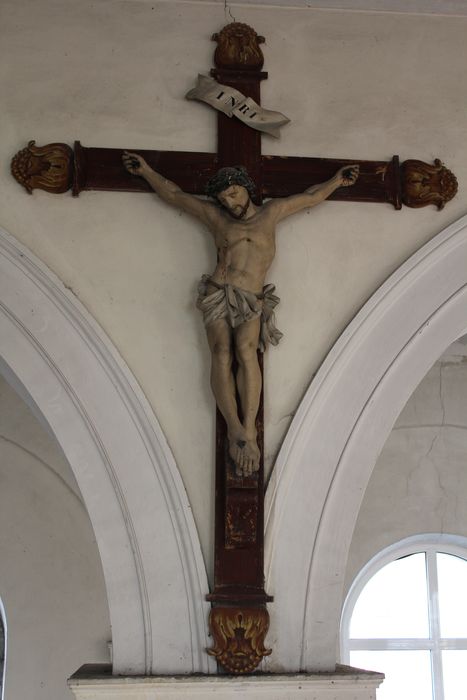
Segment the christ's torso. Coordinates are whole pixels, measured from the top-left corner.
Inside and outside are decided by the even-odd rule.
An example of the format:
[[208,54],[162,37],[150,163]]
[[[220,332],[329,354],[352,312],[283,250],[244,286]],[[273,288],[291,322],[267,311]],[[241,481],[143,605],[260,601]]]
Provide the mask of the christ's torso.
[[219,284],[230,284],[255,293],[262,293],[266,274],[275,256],[275,226],[272,217],[268,216],[266,208],[261,208],[252,218],[236,220],[227,213],[221,212],[221,217],[212,228],[218,253],[218,261],[214,272],[211,276],[214,281]]

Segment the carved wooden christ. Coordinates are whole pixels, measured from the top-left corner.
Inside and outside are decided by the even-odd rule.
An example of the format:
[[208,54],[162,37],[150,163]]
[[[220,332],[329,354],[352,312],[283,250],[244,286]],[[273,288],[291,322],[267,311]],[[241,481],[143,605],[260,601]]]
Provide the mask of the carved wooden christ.
[[[122,164],[122,149],[86,148],[76,141],[73,152],[66,144],[52,144],[39,148],[32,142],[12,159],[12,174],[30,194],[36,188],[58,194],[71,188],[74,196],[85,190],[113,190],[143,192],[154,190],[164,199],[198,217],[210,231],[220,259],[215,271],[201,282],[198,304],[204,316],[213,362],[212,382],[217,403],[215,537],[214,590],[207,596],[212,604],[210,626],[215,646],[209,651],[229,673],[250,673],[270,651],[264,644],[269,622],[266,604],[273,599],[264,591],[263,554],[263,470],[262,353],[256,350],[279,340],[280,335],[274,324],[273,311],[278,299],[264,280],[274,254],[274,226],[279,219],[325,199],[389,203],[396,209],[434,204],[440,209],[457,193],[456,177],[436,159],[433,166],[413,159],[400,164],[397,155],[389,161],[370,161],[291,157],[261,156],[261,133],[249,127],[247,115],[255,116],[260,103],[260,82],[266,78],[260,45],[265,40],[244,24],[232,23],[212,37],[217,43],[212,78],[247,99],[233,119],[228,112],[218,114],[218,153],[139,151],[125,156],[126,170]],[[196,197],[206,193],[206,186],[213,202]],[[262,206],[263,197],[272,199]]]
[[[184,192],[178,186],[150,168],[144,159],[136,154],[127,152],[122,156],[129,173],[143,177],[157,194],[167,203],[196,217],[209,229],[217,250],[217,265],[212,275],[204,275],[199,285],[198,308],[202,311],[211,353],[211,386],[219,409],[226,423],[230,457],[234,464],[237,477],[247,477],[259,470],[260,452],[257,441],[256,419],[260,402],[262,380],[257,351],[263,352],[269,344],[277,345],[282,335],[275,325],[274,309],[279,300],[272,284],[265,284],[266,275],[275,255],[275,235],[277,223],[292,214],[319,204],[338,188],[354,185],[358,177],[358,165],[342,168],[327,182],[311,187],[301,194],[272,199],[259,207],[250,200],[255,191],[255,184],[243,167],[223,167],[209,180],[206,191],[220,206]],[[234,374],[234,356],[237,362],[237,370]]]

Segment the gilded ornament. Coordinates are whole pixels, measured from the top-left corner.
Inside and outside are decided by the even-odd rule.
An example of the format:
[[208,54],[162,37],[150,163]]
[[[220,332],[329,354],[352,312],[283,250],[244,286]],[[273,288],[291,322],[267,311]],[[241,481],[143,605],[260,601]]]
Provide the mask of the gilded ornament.
[[210,655],[214,656],[224,669],[233,674],[251,673],[258,665],[264,656],[270,655],[272,650],[265,648],[264,642],[269,626],[269,614],[265,608],[235,608],[219,607],[212,610],[210,616],[210,628],[214,641],[214,647],[207,650]]
[[417,208],[434,204],[440,209],[457,194],[458,185],[457,180],[453,173],[444,166],[438,158],[433,165],[417,160],[407,160],[401,165],[402,177],[402,196],[404,204],[413,208]]
[[258,35],[254,29],[245,24],[235,22],[224,27],[220,32],[213,35],[212,39],[218,43],[214,56],[215,65],[219,68],[257,70],[262,68],[264,62],[264,58],[259,45],[265,42],[264,37]]
[[68,145],[61,143],[53,143],[40,147],[35,146],[35,140],[30,140],[27,147],[18,152],[13,158],[11,164],[11,172],[18,183],[25,187],[28,193],[32,194],[33,189],[40,189],[57,194],[65,192],[70,188],[72,176],[72,150]]

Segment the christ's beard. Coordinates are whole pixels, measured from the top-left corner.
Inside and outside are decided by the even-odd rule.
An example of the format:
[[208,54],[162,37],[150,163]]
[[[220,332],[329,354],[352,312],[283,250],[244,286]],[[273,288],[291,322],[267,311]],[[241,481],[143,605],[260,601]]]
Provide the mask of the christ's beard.
[[[229,214],[234,218],[239,220],[245,217],[246,214],[248,210],[250,202],[250,200],[249,199],[246,203],[240,210],[236,211],[232,210],[233,209],[228,209]],[[239,205],[237,205],[236,210]]]

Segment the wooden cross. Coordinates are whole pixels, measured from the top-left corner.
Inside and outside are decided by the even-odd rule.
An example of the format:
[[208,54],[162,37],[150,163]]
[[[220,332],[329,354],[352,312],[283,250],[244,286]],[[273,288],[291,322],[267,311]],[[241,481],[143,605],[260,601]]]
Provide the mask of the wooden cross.
[[[455,195],[457,188],[455,177],[438,160],[432,165],[412,160],[400,165],[398,155],[387,161],[371,161],[269,156],[261,156],[261,134],[238,120],[218,113],[218,153],[173,152],[138,150],[152,168],[191,194],[202,195],[207,181],[221,166],[245,165],[257,188],[255,204],[261,204],[263,197],[283,197],[301,192],[313,185],[327,180],[345,164],[359,163],[360,175],[355,186],[337,189],[329,199],[338,200],[389,203],[399,210],[403,204],[416,208],[432,203],[440,208]],[[257,418],[258,439],[261,455],[259,472],[249,477],[237,477],[227,449],[226,424],[217,409],[216,442],[215,555],[214,590],[207,598],[212,604],[210,624],[215,646],[209,651],[229,673],[250,673],[270,651],[263,646],[270,619],[265,605],[273,599],[264,591],[263,546],[264,465],[263,402],[262,397]],[[85,190],[152,191],[144,179],[131,176],[122,166],[122,149],[88,148],[75,141],[74,151],[65,144],[51,144],[38,148],[31,142],[12,161],[12,175],[31,192],[35,187],[59,194],[71,188],[74,196]],[[262,70],[263,60],[260,45],[265,40],[246,24],[232,23],[213,37],[218,43],[215,55],[215,67],[210,73],[219,83],[233,87],[260,104],[260,82],[268,77]]]

